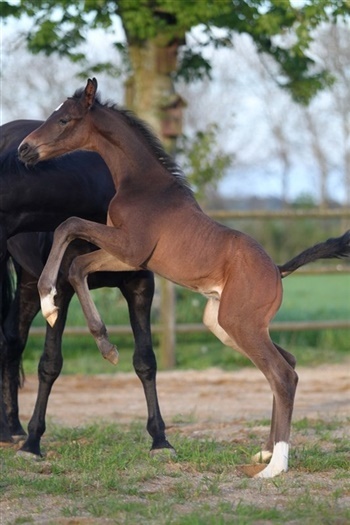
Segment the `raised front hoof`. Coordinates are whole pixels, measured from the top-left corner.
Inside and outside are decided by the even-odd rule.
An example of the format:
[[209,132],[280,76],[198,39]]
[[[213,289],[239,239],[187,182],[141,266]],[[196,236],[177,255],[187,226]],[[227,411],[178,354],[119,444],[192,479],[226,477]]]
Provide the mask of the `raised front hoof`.
[[47,315],[44,315],[45,318],[48,324],[53,328],[57,320],[58,316],[58,308],[54,308],[56,309]]
[[109,361],[112,365],[117,365],[119,360],[119,354],[115,346],[113,345],[109,345],[108,349],[103,348],[101,352],[103,357],[103,358]]
[[51,327],[53,327],[57,319],[58,315],[58,308],[55,306],[54,301],[54,297],[56,294],[56,289],[52,288],[51,292],[44,296],[41,300],[41,307],[42,313],[44,317]]
[[253,464],[254,463],[261,464],[265,463],[268,463],[270,460],[272,456],[272,452],[271,452],[267,450],[263,450],[252,456],[251,460]]

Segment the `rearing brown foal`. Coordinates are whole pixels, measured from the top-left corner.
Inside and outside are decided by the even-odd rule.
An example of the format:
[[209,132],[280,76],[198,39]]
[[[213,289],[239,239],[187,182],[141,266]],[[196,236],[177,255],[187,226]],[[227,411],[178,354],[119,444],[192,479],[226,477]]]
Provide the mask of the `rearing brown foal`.
[[39,283],[43,314],[52,325],[56,321],[57,311],[54,301],[56,280],[62,258],[68,244],[75,238],[82,238],[100,247],[96,252],[76,258],[70,270],[70,279],[80,300],[89,327],[104,357],[115,362],[116,349],[108,340],[106,330],[92,301],[87,284],[87,277],[90,272],[109,270],[121,271],[147,268],[174,282],[205,295],[208,299],[203,322],[224,344],[234,348],[249,358],[265,375],[273,393],[273,407],[270,435],[264,450],[256,456],[256,460],[272,460],[257,476],[267,478],[288,470],[288,445],[297,379],[294,356],[271,341],[268,326],[280,306],[282,298],[281,278],[304,264],[323,258],[350,256],[350,232],[310,248],[281,267],[276,266],[260,245],[247,235],[219,224],[207,216],[196,202],[179,169],[166,154],[158,141],[145,125],[128,112],[100,102],[96,97],[97,81],[89,79],[85,88],[66,100],[48,119],[43,125],[25,138],[19,148],[19,155],[23,162],[31,164],[79,149],[96,151],[102,156],[111,171],[117,192],[109,207],[107,226],[76,218],[69,219],[56,229],[53,248]]

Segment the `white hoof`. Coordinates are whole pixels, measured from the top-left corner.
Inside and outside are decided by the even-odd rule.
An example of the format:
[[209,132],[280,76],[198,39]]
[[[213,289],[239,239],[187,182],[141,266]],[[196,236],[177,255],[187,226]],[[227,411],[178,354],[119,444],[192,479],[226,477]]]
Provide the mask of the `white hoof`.
[[53,327],[57,319],[58,315],[58,309],[55,305],[54,302],[54,298],[56,294],[56,289],[52,288],[51,292],[47,295],[41,299],[41,307],[42,313],[44,317],[50,325],[52,327]]
[[46,317],[46,321],[48,322],[51,327],[55,327],[54,326],[57,320],[58,316],[58,308],[56,308],[55,311],[54,311]]
[[108,354],[109,355],[104,356],[106,359],[114,365],[117,365],[119,360],[119,354],[116,348],[117,347],[113,347]]
[[272,478],[282,473],[288,471],[288,463],[289,447],[288,443],[284,442],[279,442],[275,444],[271,460],[267,467],[253,477],[260,478]]
[[267,450],[263,450],[252,456],[251,461],[254,463],[266,463],[271,459],[272,455],[273,454],[269,451]]
[[279,468],[270,467],[270,463],[268,466],[253,477],[258,478],[268,479],[277,476],[283,472],[287,472],[288,468],[283,469]]

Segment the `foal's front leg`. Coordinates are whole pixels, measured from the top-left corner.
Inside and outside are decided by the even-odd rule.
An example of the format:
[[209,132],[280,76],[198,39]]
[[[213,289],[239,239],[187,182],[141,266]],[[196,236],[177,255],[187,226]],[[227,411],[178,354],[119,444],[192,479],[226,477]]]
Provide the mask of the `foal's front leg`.
[[87,278],[89,274],[99,271],[132,271],[136,269],[125,264],[103,250],[98,250],[87,254],[76,257],[71,264],[68,278],[78,297],[90,331],[103,357],[113,364],[117,364],[118,360],[118,352],[115,346],[109,341],[106,327],[101,318],[92,299],[87,282]]
[[[104,248],[113,250],[113,244],[115,228],[76,217],[71,217],[58,226],[55,231],[53,244],[47,261],[38,283],[39,294],[41,299],[41,307],[43,315],[51,326],[55,324],[57,317],[57,308],[54,302],[54,298],[56,294],[56,285],[59,269],[65,252],[70,242],[77,238],[83,239],[100,247],[100,241],[104,243]],[[119,270],[130,270],[124,266]]]

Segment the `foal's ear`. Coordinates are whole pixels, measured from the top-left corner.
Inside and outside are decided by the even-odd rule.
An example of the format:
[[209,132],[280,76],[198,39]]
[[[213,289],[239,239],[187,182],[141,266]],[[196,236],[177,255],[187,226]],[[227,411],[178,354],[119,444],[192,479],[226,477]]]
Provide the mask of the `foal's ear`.
[[94,103],[97,90],[97,82],[96,78],[92,78],[94,79],[88,79],[86,87],[84,91],[84,99],[85,105],[88,110],[91,108]]

